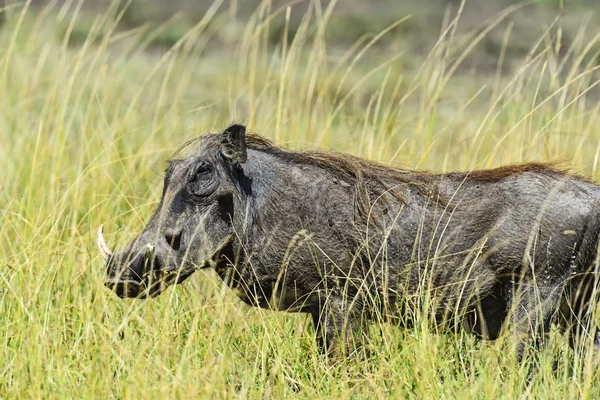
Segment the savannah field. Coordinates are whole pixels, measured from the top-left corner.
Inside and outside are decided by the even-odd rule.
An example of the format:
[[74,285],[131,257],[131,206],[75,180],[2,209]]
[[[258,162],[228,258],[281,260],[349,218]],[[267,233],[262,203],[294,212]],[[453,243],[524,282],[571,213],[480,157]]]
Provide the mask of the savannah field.
[[400,398],[551,399],[600,397],[600,359],[587,345],[574,352],[556,330],[537,359],[518,365],[510,334],[495,342],[478,341],[467,333],[437,334],[428,328],[427,315],[410,331],[381,323],[371,326],[368,357],[329,360],[317,352],[310,316],[250,308],[241,303],[212,271],[200,271],[184,283],[149,301],[121,300],[103,286],[105,268],[94,239],[100,223],[111,246],[119,250],[140,231],[158,203],[166,161],[180,145],[204,132],[218,131],[235,121],[289,149],[327,148],[414,170],[464,171],[526,161],[559,161],[567,168],[600,183],[600,9],[595,1],[420,1],[373,1],[371,6],[359,1],[179,1],[179,14],[159,0],[121,4],[98,1],[5,2],[0,19],[0,398]]

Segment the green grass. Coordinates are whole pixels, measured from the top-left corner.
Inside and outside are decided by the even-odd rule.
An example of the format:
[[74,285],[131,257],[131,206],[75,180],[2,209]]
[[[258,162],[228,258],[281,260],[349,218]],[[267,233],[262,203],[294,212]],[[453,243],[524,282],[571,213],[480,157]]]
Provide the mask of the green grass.
[[[32,12],[14,6],[0,32],[0,398],[152,398],[175,397],[426,398],[571,398],[600,396],[598,363],[589,352],[574,358],[564,338],[555,333],[540,357],[539,371],[527,386],[527,366],[516,365],[510,335],[494,343],[476,341],[466,333],[439,335],[429,331],[424,323],[407,332],[390,325],[373,325],[369,358],[330,361],[320,356],[312,339],[313,327],[308,317],[247,308],[210,272],[200,272],[187,282],[149,301],[121,301],[103,287],[104,265],[95,246],[95,230],[102,223],[111,246],[121,248],[141,230],[159,200],[165,161],[180,144],[203,132],[220,130],[232,121],[244,121],[250,129],[290,148],[327,148],[349,152],[394,165],[439,171],[462,170],[533,160],[561,160],[592,179],[599,180],[600,130],[597,60],[598,38],[575,32],[566,62],[557,56],[558,24],[539,34],[539,44],[513,63],[509,72],[479,72],[461,62],[474,48],[485,46],[486,30],[504,18],[502,13],[470,33],[457,33],[451,21],[427,57],[418,58],[386,36],[404,32],[393,24],[380,36],[361,37],[354,46],[338,47],[326,42],[330,9],[306,15],[293,36],[281,29],[281,41],[273,43],[269,16],[286,17],[286,9],[273,9],[266,3],[242,24],[231,21],[228,13],[210,12],[165,52],[149,45],[170,26],[116,29],[120,11],[114,6],[101,15],[82,15],[55,8]],[[504,42],[519,41],[508,30]]]

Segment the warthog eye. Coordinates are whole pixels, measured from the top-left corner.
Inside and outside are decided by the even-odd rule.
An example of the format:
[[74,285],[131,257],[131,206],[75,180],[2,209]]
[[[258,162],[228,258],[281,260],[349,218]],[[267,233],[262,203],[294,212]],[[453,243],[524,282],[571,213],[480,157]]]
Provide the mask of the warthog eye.
[[213,171],[212,170],[212,165],[206,161],[203,160],[199,162],[196,172],[197,178],[199,174],[202,174]]
[[194,196],[205,197],[211,194],[215,190],[216,186],[215,184],[216,182],[212,173],[213,171],[213,167],[208,161],[202,160],[197,164],[189,184],[189,190]]

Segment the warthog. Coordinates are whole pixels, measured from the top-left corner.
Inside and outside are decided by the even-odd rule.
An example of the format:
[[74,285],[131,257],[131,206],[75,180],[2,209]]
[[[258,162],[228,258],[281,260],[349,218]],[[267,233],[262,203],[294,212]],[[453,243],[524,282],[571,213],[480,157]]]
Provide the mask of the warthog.
[[187,144],[188,156],[178,152],[167,168],[161,202],[145,229],[123,251],[111,253],[99,229],[98,242],[107,263],[107,286],[120,297],[146,297],[159,295],[169,284],[180,283],[198,269],[210,267],[249,305],[311,314],[319,346],[324,352],[347,347],[369,320],[381,319],[411,326],[424,309],[436,328],[453,329],[462,326],[481,338],[496,339],[506,326],[517,334],[519,355],[532,337],[536,343],[548,333],[551,323],[556,323],[573,338],[597,338],[591,315],[595,302],[600,187],[548,165],[534,163],[463,173],[434,174],[393,168],[345,154],[326,152],[291,152],[275,146],[260,136],[247,134],[244,126],[235,124],[218,134],[207,134]]

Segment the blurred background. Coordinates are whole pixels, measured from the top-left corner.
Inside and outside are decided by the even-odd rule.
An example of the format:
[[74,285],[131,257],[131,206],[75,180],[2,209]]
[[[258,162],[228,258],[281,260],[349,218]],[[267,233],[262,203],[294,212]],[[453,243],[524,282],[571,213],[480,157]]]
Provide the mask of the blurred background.
[[[209,30],[214,34],[209,43],[216,48],[240,40],[248,20],[258,13],[269,14],[280,11],[270,17],[267,39],[272,43],[281,42],[284,30],[288,31],[287,39],[291,41],[307,11],[314,13],[316,19],[313,23],[315,29],[319,18],[324,18],[329,6],[334,5],[335,11],[330,15],[325,38],[329,45],[348,46],[366,35],[376,35],[403,18],[407,19],[377,43],[381,52],[409,51],[411,55],[402,61],[405,68],[418,66],[421,57],[429,51],[439,38],[441,30],[460,11],[460,22],[455,29],[459,34],[485,27],[486,21],[495,19],[503,11],[512,6],[519,7],[491,30],[464,63],[463,68],[476,68],[482,73],[494,72],[501,49],[505,45],[505,66],[509,66],[514,58],[527,54],[543,32],[551,26],[561,30],[560,49],[564,55],[577,36],[586,31],[589,41],[600,29],[600,6],[596,0],[535,0],[531,1],[493,0],[465,1],[464,6],[460,0],[345,0],[341,1],[277,0],[266,1],[254,0],[133,0],[121,2],[120,7],[124,10],[118,28],[123,30],[144,26],[163,26],[161,32],[153,35],[151,45],[157,49],[175,44],[191,28],[216,8],[221,17],[211,19]],[[109,0],[32,0],[31,5],[39,10],[50,5],[56,9],[67,9],[80,14],[70,40],[75,44],[85,39],[94,15],[103,14],[116,2]],[[0,0],[9,8],[28,3],[24,1]],[[510,39],[505,37],[507,26],[511,29]],[[286,19],[286,7],[290,8],[289,20]]]
[[[524,119],[547,118],[546,112],[556,112],[556,101],[571,105],[573,110],[589,109],[600,98],[596,83],[600,61],[600,14],[596,0],[538,0],[523,2],[508,0],[461,1],[457,0],[375,0],[369,1],[291,0],[141,1],[80,0],[30,1],[5,0],[3,35],[28,44],[13,49],[16,55],[35,54],[32,43],[41,39],[61,45],[61,54],[94,47],[108,53],[108,67],[118,68],[133,89],[134,83],[149,85],[144,96],[154,97],[165,60],[160,57],[172,57],[174,75],[167,71],[170,88],[181,76],[188,80],[174,97],[169,90],[161,92],[170,99],[178,114],[191,109],[209,110],[215,121],[243,120],[259,133],[291,145],[331,147],[390,162],[399,155],[384,151],[381,146],[409,146],[412,158],[398,159],[403,165],[437,169],[448,168],[445,161],[415,156],[420,145],[426,145],[428,155],[433,143],[460,155],[466,146],[473,146],[473,132],[521,130]],[[574,133],[572,127],[563,125],[569,110],[563,109],[557,126],[542,124],[543,129],[523,141],[525,148],[509,149],[499,159],[496,152],[465,159],[458,166],[468,168],[550,157],[573,158],[564,148],[548,148],[545,131],[560,135]],[[397,115],[364,124],[364,114],[379,96]],[[188,115],[180,122],[190,133],[217,128],[204,117],[194,120]],[[383,139],[363,153],[364,137]],[[345,127],[349,133],[341,136],[331,132],[332,126]],[[496,141],[494,135],[476,135],[478,139]],[[530,114],[535,102],[546,101]],[[146,68],[154,69],[151,79]],[[129,107],[137,110],[138,100]],[[574,98],[577,104],[563,102]],[[561,99],[556,90],[565,91]],[[386,138],[376,133],[384,130]]]

